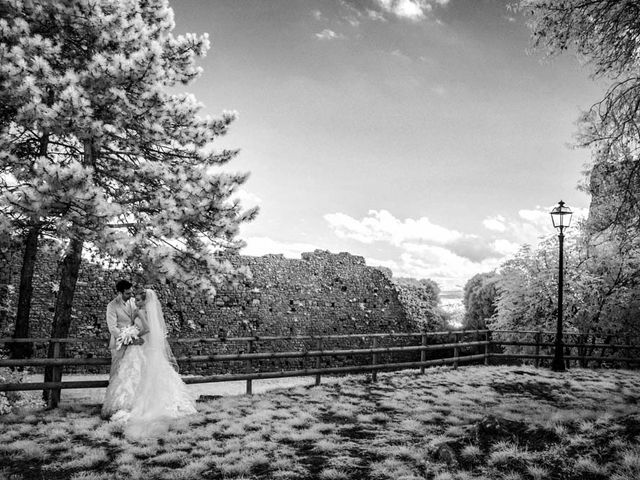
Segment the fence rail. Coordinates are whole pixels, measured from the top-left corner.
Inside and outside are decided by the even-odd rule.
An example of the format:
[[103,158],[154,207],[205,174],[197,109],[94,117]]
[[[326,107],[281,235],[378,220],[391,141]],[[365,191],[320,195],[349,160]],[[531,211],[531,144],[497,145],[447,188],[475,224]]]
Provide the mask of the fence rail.
[[[203,355],[184,355],[177,358],[179,364],[211,363],[236,361],[243,362],[248,369],[254,370],[257,361],[291,359],[316,359],[312,368],[273,371],[249,371],[244,373],[192,376],[182,378],[188,384],[246,380],[246,392],[252,393],[252,380],[305,376],[315,376],[316,385],[320,384],[321,376],[354,373],[369,373],[374,382],[378,371],[418,368],[424,374],[426,366],[451,365],[455,368],[461,363],[499,361],[533,359],[536,365],[553,358],[552,350],[555,342],[543,340],[543,336],[553,336],[554,332],[530,331],[459,330],[455,331],[404,333],[385,333],[285,336],[216,337],[185,339],[168,339],[173,344],[216,343],[246,345],[244,352]],[[578,341],[563,343],[566,350],[565,359],[586,366],[591,362],[613,361],[630,365],[640,365],[640,337],[635,345],[629,343],[631,337],[625,337],[625,344],[605,343],[592,336],[591,344],[583,334]],[[111,359],[106,357],[86,358],[60,358],[58,348],[52,348],[53,358],[0,359],[0,367],[52,367],[58,373],[52,377],[61,379],[64,366],[91,366],[110,365]],[[58,406],[61,389],[102,388],[108,385],[108,380],[0,383],[0,391],[44,390],[49,392],[49,407]],[[42,343],[55,346],[60,344],[89,343],[107,344],[109,340],[94,338],[0,338],[0,345],[14,343]],[[314,349],[278,351],[256,351],[256,345],[275,341],[312,341]],[[369,355],[372,361],[367,364],[340,366],[322,366],[321,360],[328,357],[347,357],[354,360]],[[328,342],[340,340],[368,340],[370,345],[360,348],[336,348]],[[384,339],[403,339],[417,344],[393,346],[379,346]],[[427,352],[443,352],[443,358],[427,359]],[[382,355],[387,355],[391,360],[385,362]],[[615,356],[616,352],[624,352],[625,356]],[[572,349],[577,349],[578,355],[571,354]],[[593,355],[596,350],[600,350],[600,356]],[[608,356],[603,355],[606,349],[610,351]],[[567,339],[577,335],[567,334]],[[402,359],[393,359],[400,354]],[[602,336],[611,339],[616,336]],[[533,348],[534,352],[526,351]]]
[[[213,355],[183,356],[175,358],[179,363],[186,362],[212,362],[235,361],[268,360],[291,358],[361,355],[402,352],[432,351],[455,348],[489,345],[490,341],[461,342],[421,346],[380,347],[372,348],[333,350],[299,351],[270,352],[258,353],[217,354]],[[21,359],[0,359],[0,366],[18,367],[16,366],[42,366],[53,365],[57,366],[68,365],[109,365],[110,358],[96,357],[94,358],[43,358]]]

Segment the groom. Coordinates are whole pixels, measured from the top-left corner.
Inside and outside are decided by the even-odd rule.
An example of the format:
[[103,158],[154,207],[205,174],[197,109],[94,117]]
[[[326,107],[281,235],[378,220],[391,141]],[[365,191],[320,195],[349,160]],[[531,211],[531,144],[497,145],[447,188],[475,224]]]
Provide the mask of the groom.
[[121,280],[116,283],[117,296],[107,305],[106,317],[108,329],[111,335],[109,347],[111,354],[111,370],[124,352],[124,349],[116,350],[116,341],[122,329],[127,326],[132,325],[134,321],[136,313],[136,307],[133,297],[132,284],[126,280]]

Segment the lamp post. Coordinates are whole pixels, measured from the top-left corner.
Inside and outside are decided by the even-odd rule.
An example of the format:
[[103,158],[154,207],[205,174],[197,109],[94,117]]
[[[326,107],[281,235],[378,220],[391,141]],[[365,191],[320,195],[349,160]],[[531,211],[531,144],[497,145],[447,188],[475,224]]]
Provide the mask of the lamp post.
[[552,364],[552,371],[565,371],[565,363],[563,353],[563,342],[562,337],[563,333],[563,262],[563,243],[564,237],[563,230],[571,225],[572,210],[561,200],[557,206],[553,208],[550,214],[552,218],[553,225],[559,232],[559,270],[558,289],[557,328],[555,344],[554,358]]

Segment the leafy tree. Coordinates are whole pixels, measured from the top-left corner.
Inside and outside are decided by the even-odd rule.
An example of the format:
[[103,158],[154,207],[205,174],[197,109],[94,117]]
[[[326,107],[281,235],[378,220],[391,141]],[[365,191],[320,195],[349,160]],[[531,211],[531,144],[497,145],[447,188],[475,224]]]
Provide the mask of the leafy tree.
[[405,309],[409,318],[413,319],[419,328],[426,331],[434,331],[443,329],[446,325],[446,315],[439,304],[440,289],[437,283],[430,279],[424,279],[402,278],[401,277],[392,279],[398,289],[401,302]]
[[[551,242],[547,241],[541,245],[539,249],[535,250],[528,245],[523,246],[513,258],[505,262],[499,269],[498,296],[496,303],[496,313],[490,322],[491,328],[498,330],[515,330],[550,329],[554,318],[555,301],[557,294],[557,264]],[[569,255],[565,255],[569,266]]]
[[[565,244],[564,324],[567,332],[585,336],[594,335],[610,339],[612,335],[629,334],[640,330],[636,320],[639,314],[640,303],[637,299],[640,292],[640,256],[636,250],[627,250],[622,255],[616,242],[594,243],[593,237],[580,232]],[[541,330],[554,331],[557,317],[558,259],[556,238],[550,238],[534,250],[529,247],[523,247],[514,258],[504,263],[499,270],[498,286],[497,312],[490,324],[492,328],[499,330]]]
[[[16,117],[25,114],[23,91],[10,91],[4,87],[10,83],[12,71],[6,68],[0,68],[0,143],[0,172],[4,173],[0,179],[0,185],[5,191],[14,186],[15,176],[5,174],[12,171],[10,166],[15,164],[14,159],[18,158],[27,165],[33,162],[37,156],[47,155],[49,134],[46,130],[39,131],[16,124]],[[36,254],[43,223],[38,217],[13,210],[6,202],[6,198],[0,198],[0,215],[11,222],[6,226],[10,232],[22,238],[24,245],[18,303],[14,334],[17,338],[29,336],[29,319],[32,290],[32,281],[36,260]],[[6,27],[12,18],[16,18],[19,13],[18,5],[2,1],[0,5],[1,17],[4,21],[0,24],[0,58],[4,61],[6,50],[24,48],[19,37],[8,35]],[[31,356],[32,348],[31,344],[10,344],[11,357],[20,358]],[[46,56],[45,50],[37,53],[40,57]],[[49,91],[46,96],[50,98]]]
[[[552,56],[571,50],[590,68],[592,77],[609,83],[604,96],[579,118],[578,145],[592,150],[592,161],[586,167],[584,188],[592,197],[588,222],[577,243],[569,252],[573,267],[567,269],[568,304],[565,315],[570,326],[581,332],[630,333],[638,328],[632,317],[638,313],[638,259],[640,255],[640,80],[638,74],[640,63],[638,52],[640,44],[640,3],[636,0],[564,0],[560,2],[548,0],[520,0],[516,6],[529,16],[533,47]],[[511,316],[505,315],[500,320],[505,321]]]
[[604,96],[579,118],[578,145],[592,149],[593,159],[586,172],[587,178],[585,188],[593,197],[590,213],[590,228],[595,231],[611,230],[624,242],[630,241],[640,233],[640,164],[639,160],[640,134],[640,78],[638,74],[640,63],[638,52],[640,41],[640,3],[636,0],[566,0],[559,2],[552,0],[521,0],[518,5],[530,18],[534,46],[552,56],[572,49],[591,68],[593,77],[611,82]]
[[[11,13],[0,21],[0,98],[13,108],[7,112],[0,138],[0,159],[4,204],[9,205],[14,218],[32,218],[46,225],[51,235],[64,241],[66,248],[61,264],[61,277],[51,337],[65,337],[69,331],[72,302],[83,252],[90,245],[103,255],[142,267],[150,278],[175,280],[193,291],[213,292],[224,281],[236,281],[247,272],[235,270],[223,255],[243,245],[236,237],[240,223],[253,219],[256,210],[243,212],[239,204],[229,200],[235,189],[246,180],[247,175],[220,172],[220,167],[236,156],[237,151],[214,151],[211,143],[226,132],[235,115],[226,112],[220,120],[197,115],[201,107],[192,95],[170,93],[170,87],[189,84],[201,72],[194,62],[208,50],[208,36],[173,36],[173,14],[166,0],[80,0],[72,2],[33,1],[31,7],[18,0],[0,0],[3,10]],[[24,135],[30,135],[32,147],[47,143],[46,151],[20,151]]]
[[463,320],[463,327],[466,329],[486,329],[486,320],[491,318],[496,312],[495,303],[497,299],[497,291],[496,286],[498,278],[495,272],[477,274],[467,281],[463,290],[463,303],[465,308],[465,312]]

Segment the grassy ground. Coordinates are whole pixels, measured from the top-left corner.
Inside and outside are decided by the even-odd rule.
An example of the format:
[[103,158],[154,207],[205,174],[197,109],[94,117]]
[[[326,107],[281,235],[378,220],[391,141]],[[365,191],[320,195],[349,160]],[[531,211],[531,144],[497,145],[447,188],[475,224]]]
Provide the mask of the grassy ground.
[[457,370],[444,368],[427,370],[425,376],[414,372],[380,374],[375,384],[361,376],[345,377],[318,387],[299,387],[257,395],[216,398],[198,402],[199,414],[173,422],[168,433],[142,443],[130,442],[123,434],[123,425],[99,419],[99,405],[69,405],[56,411],[40,411],[0,417],[0,479],[79,479],[90,480],[135,478],[160,479],[405,479],[463,480],[470,479],[525,479],[636,480],[640,478],[640,372],[574,369],[562,374],[526,367],[463,367]]

